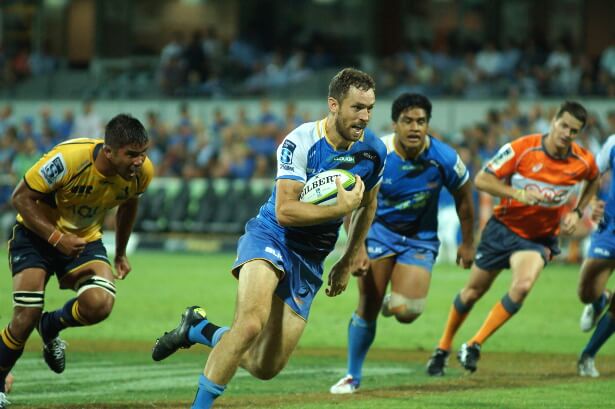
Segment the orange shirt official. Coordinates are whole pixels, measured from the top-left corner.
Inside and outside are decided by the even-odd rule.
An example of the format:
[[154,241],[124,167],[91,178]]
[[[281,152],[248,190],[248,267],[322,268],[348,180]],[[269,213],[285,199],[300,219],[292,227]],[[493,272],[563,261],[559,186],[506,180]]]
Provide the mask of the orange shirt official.
[[543,194],[544,199],[536,205],[528,205],[512,199],[504,199],[494,208],[494,216],[511,230],[523,238],[533,240],[557,235],[566,204],[580,182],[592,180],[599,176],[599,172],[592,153],[573,142],[567,155],[563,157],[554,157],[547,152],[543,144],[546,135],[531,134],[504,145],[486,166],[486,170],[500,179],[506,179],[514,189],[537,190]]

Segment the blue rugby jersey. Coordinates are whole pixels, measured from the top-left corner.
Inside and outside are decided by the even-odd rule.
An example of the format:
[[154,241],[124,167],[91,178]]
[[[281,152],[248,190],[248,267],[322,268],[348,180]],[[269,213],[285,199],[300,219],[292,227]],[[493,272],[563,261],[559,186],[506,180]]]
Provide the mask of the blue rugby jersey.
[[[596,160],[600,173],[603,174],[610,170],[615,169],[615,134],[612,134],[607,140],[598,154]],[[611,225],[615,224],[615,178],[612,171],[609,190],[605,202],[605,212],[603,220]]]
[[437,217],[439,197],[442,187],[446,187],[450,192],[454,192],[469,180],[469,173],[464,163],[453,148],[435,138],[429,136],[429,145],[415,160],[407,160],[395,151],[393,141],[394,133],[381,138],[387,148],[388,154],[378,198],[378,207],[375,220],[396,233],[412,238],[423,240],[437,240]]
[[[365,184],[366,192],[372,189],[381,181],[384,164],[387,154],[385,146],[373,132],[366,128],[362,139],[354,143],[346,151],[336,151],[326,138],[326,118],[322,120],[303,124],[288,134],[277,150],[278,171],[276,179],[291,179],[304,183],[312,176],[330,169],[343,169],[361,177]],[[275,187],[269,200],[261,207],[258,216],[265,228],[272,230],[292,249],[300,252],[303,256],[310,257],[323,258],[331,252],[337,239],[342,219],[319,225],[298,227],[281,227],[277,221],[275,211],[276,191]]]

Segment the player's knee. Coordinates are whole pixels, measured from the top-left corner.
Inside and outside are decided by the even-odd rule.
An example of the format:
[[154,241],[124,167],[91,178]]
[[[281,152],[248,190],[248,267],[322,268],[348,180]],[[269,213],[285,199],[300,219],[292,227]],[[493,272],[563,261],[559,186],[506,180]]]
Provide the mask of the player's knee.
[[485,291],[485,289],[478,287],[467,287],[462,290],[462,296],[463,304],[470,308],[472,306],[481,298]]
[[415,299],[408,298],[398,293],[392,293],[389,303],[389,309],[395,316],[398,322],[403,323],[410,323],[416,320],[421,315],[424,310],[426,300],[425,298]]
[[517,298],[521,299],[522,300],[526,298],[530,291],[533,285],[533,280],[520,280],[516,282],[513,285],[512,291],[516,294]]
[[93,324],[100,322],[107,318],[110,314],[114,305],[115,293],[115,286],[113,282],[102,277],[95,276],[86,280],[79,285],[77,294],[79,298],[80,312],[83,317],[88,323]]
[[259,336],[262,331],[264,327],[264,323],[257,317],[251,315],[238,319],[233,325],[234,335],[240,338],[245,343],[249,344],[253,342]]
[[261,380],[269,380],[273,378],[279,374],[283,368],[283,365],[273,365],[270,363],[266,365],[261,365],[256,367],[250,368],[251,375]]

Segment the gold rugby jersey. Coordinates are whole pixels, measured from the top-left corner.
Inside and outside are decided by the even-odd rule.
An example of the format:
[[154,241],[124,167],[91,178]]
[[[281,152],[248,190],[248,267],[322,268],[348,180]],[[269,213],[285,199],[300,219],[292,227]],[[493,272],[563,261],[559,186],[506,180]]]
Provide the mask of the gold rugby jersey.
[[[70,140],[54,147],[26,172],[24,180],[30,189],[48,195],[48,200],[43,204],[45,213],[49,213],[57,228],[64,233],[71,233],[83,238],[89,242],[99,239],[102,235],[102,227],[106,212],[131,198],[136,197],[143,193],[153,178],[154,170],[152,162],[147,157],[133,180],[128,181],[117,175],[106,177],[94,167],[94,159],[98,154],[102,154],[103,140],[80,138]],[[28,227],[22,216],[18,214],[17,221]]]

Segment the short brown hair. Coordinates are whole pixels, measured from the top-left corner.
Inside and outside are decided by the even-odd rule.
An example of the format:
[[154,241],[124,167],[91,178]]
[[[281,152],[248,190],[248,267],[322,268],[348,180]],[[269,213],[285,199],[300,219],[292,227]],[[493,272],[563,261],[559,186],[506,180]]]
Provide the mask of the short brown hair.
[[588,115],[587,111],[580,103],[573,101],[566,101],[562,103],[555,116],[556,119],[559,119],[566,111],[578,120],[582,122],[581,129],[585,126],[587,119]]
[[344,68],[333,77],[329,85],[328,96],[333,98],[341,103],[352,86],[364,91],[372,89],[375,91],[375,80],[368,74],[355,68]]

